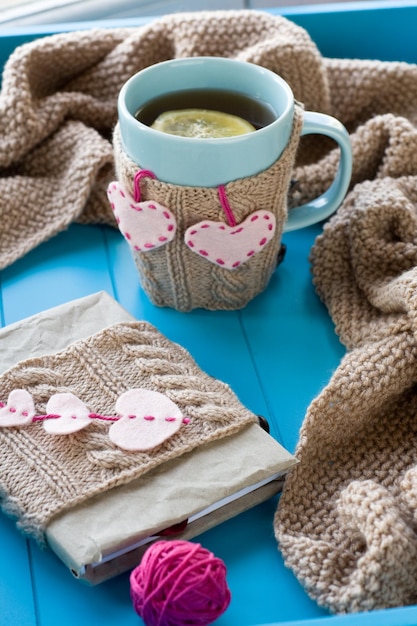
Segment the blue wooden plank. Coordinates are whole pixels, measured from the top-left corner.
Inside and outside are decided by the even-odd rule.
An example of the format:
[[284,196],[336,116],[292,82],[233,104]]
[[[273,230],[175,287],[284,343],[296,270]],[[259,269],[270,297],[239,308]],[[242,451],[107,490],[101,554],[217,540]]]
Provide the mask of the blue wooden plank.
[[416,611],[415,607],[404,607],[396,609],[380,610],[368,613],[359,613],[348,615],[344,615],[314,619],[309,620],[280,622],[275,622],[258,626],[416,626]]
[[396,0],[389,2],[370,1],[366,2],[347,2],[323,4],[314,4],[309,6],[287,7],[272,10],[272,12],[282,14],[302,27],[306,28],[324,56],[336,58],[351,58],[376,59],[390,61],[404,61],[413,63],[417,61],[417,41],[415,35],[415,25],[417,21],[417,5],[413,2]]
[[276,270],[266,291],[250,303],[241,313],[244,326],[263,391],[268,400],[268,407],[274,429],[285,446],[293,452],[298,438],[298,431],[309,404],[327,382],[345,351],[334,333],[334,327],[323,304],[319,300],[313,287],[308,254],[321,227],[314,226],[300,231],[286,234],[283,239],[287,246],[287,252],[284,261]]
[[16,531],[14,521],[1,514],[0,519],[0,544],[1,548],[0,569],[0,626],[37,626],[35,607],[35,602],[33,594],[31,574],[31,567],[27,542],[23,536]]
[[102,229],[98,227],[74,224],[70,228],[38,247],[1,272],[4,323],[9,324],[44,310],[103,289],[112,295],[112,284],[109,276],[107,252]]
[[316,605],[305,593],[297,580],[285,567],[273,534],[272,522],[276,506],[276,499],[274,498],[211,530],[198,537],[202,544],[224,560],[227,566],[227,579],[232,595],[232,599],[229,609],[218,621],[219,626],[247,626],[274,621],[278,622],[296,619],[305,621],[322,616],[328,616],[327,612]]
[[[133,609],[129,595],[129,580],[127,574],[119,576],[98,586],[91,587],[76,581],[54,554],[48,551],[41,551],[37,546],[32,544],[33,572],[33,577],[35,585],[37,609],[39,617],[38,626],[90,626],[94,625],[111,626],[118,624],[125,626],[140,626],[141,622]],[[10,626],[20,626],[19,622]]]

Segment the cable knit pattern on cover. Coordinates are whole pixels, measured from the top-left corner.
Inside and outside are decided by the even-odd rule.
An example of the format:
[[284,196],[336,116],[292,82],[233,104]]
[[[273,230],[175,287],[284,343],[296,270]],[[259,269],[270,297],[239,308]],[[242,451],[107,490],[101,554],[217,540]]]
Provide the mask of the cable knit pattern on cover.
[[4,510],[19,518],[18,527],[42,542],[44,529],[53,516],[115,486],[131,481],[157,466],[199,446],[230,435],[251,423],[257,423],[257,417],[242,405],[227,385],[202,372],[185,349],[167,339],[147,322],[134,322],[115,325],[91,337],[73,344],[58,354],[23,361],[0,376],[0,398],[6,399],[12,389],[25,388],[33,396],[37,412],[44,412],[49,397],[54,393],[71,392],[83,401],[89,409],[104,415],[112,415],[117,397],[129,389],[140,387],[163,393],[177,405],[190,421],[174,435],[154,449],[144,452],[126,452],[108,440],[109,424],[95,419],[85,430],[66,436],[50,436],[36,422],[22,428],[0,429],[0,493]]

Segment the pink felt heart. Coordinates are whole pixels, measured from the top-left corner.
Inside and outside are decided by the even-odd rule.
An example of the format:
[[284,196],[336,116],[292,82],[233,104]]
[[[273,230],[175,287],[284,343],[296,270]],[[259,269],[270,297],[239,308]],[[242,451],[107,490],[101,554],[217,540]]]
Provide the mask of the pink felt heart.
[[52,416],[43,422],[44,428],[49,434],[62,435],[70,434],[78,431],[88,426],[91,422],[88,409],[83,402],[72,393],[59,393],[52,396],[49,400],[46,407],[47,413]]
[[118,224],[120,231],[134,250],[145,252],[155,249],[171,241],[175,235],[176,229],[176,219],[170,210],[157,202],[147,201],[135,202],[133,198],[122,184],[116,181],[108,186],[107,194]]
[[272,238],[275,232],[276,220],[273,213],[262,209],[251,214],[241,223],[235,226],[230,226],[223,223],[209,220],[202,221],[188,228],[185,233],[184,238],[186,244],[192,251],[213,263],[230,270],[236,269],[263,249]]
[[31,422],[35,414],[35,411],[33,399],[30,393],[23,389],[15,389],[9,393],[7,404],[0,407],[0,427],[4,427],[23,426]]
[[109,430],[109,437],[112,442],[119,447],[131,451],[144,451],[149,450],[159,445],[178,431],[184,420],[182,413],[178,406],[165,395],[151,390],[138,388],[129,390],[121,395],[116,402],[116,412],[121,415],[120,419],[112,424]]

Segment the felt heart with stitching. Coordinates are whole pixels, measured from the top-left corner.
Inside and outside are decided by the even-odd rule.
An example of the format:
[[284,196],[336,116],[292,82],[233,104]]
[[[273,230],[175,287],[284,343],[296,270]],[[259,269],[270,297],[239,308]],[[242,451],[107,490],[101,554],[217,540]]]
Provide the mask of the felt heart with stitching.
[[23,426],[30,423],[35,414],[34,402],[30,393],[23,389],[15,389],[10,392],[7,403],[6,405],[0,404],[0,427],[4,427]]
[[61,435],[65,435],[77,432],[82,429],[88,426],[91,422],[88,409],[84,403],[72,393],[68,392],[54,394],[49,400],[46,407],[48,414],[56,416],[54,418],[45,420],[43,423],[44,429],[50,434]]
[[176,219],[170,210],[157,202],[151,201],[136,202],[125,187],[116,180],[108,185],[107,194],[120,231],[133,249],[142,252],[150,251],[168,243],[174,238],[176,230]]
[[112,424],[109,430],[109,438],[117,446],[126,450],[135,451],[145,451],[154,448],[176,433],[184,422],[184,418],[179,407],[164,394],[146,389],[138,388],[129,390],[121,395],[116,402],[116,410],[121,416],[118,421]]
[[188,228],[185,233],[184,238],[186,244],[192,251],[211,262],[229,270],[238,268],[263,249],[273,237],[276,227],[276,220],[274,214],[265,210],[260,210],[251,214],[240,224],[231,227],[221,222],[206,220],[198,223]]

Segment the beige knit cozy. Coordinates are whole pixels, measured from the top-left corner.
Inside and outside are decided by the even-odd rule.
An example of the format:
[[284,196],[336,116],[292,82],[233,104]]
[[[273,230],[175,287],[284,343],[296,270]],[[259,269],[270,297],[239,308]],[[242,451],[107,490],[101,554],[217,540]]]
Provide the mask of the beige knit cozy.
[[[184,240],[185,230],[203,219],[223,224],[226,220],[216,188],[187,187],[164,183],[150,178],[144,178],[141,184],[141,199],[155,201],[170,209],[176,220],[177,231],[173,241],[153,251],[137,252],[131,247],[142,285],[152,302],[160,306],[168,306],[181,311],[187,311],[199,307],[212,310],[221,309],[238,309],[243,307],[266,287],[272,274],[276,269],[280,251],[282,234],[287,215],[287,197],[302,125],[302,111],[296,106],[292,131],[289,143],[279,158],[271,167],[257,175],[230,182],[224,188],[236,222],[240,224],[257,210],[266,210],[274,215],[276,224],[273,238],[263,249],[238,268],[231,270],[209,262],[189,249]],[[118,124],[114,134],[115,167],[118,180],[134,195],[134,176],[140,170],[122,149]]]
[[199,446],[232,435],[249,424],[257,422],[257,417],[242,405],[227,385],[202,372],[185,349],[170,341],[146,321],[116,324],[86,339],[72,344],[66,349],[54,355],[28,359],[11,368],[0,377],[0,398],[4,405],[13,389],[24,389],[32,395],[37,414],[45,414],[47,402],[55,393],[71,393],[81,400],[94,415],[114,416],[116,400],[127,390],[140,388],[163,394],[178,406],[189,422],[164,442],[149,450],[141,451],[122,450],[109,439],[109,422],[95,419],[83,430],[67,435],[50,435],[37,420],[20,427],[0,428],[0,493],[4,510],[18,519],[18,527],[42,542],[45,528],[55,515],[115,486],[127,483],[159,465]]

